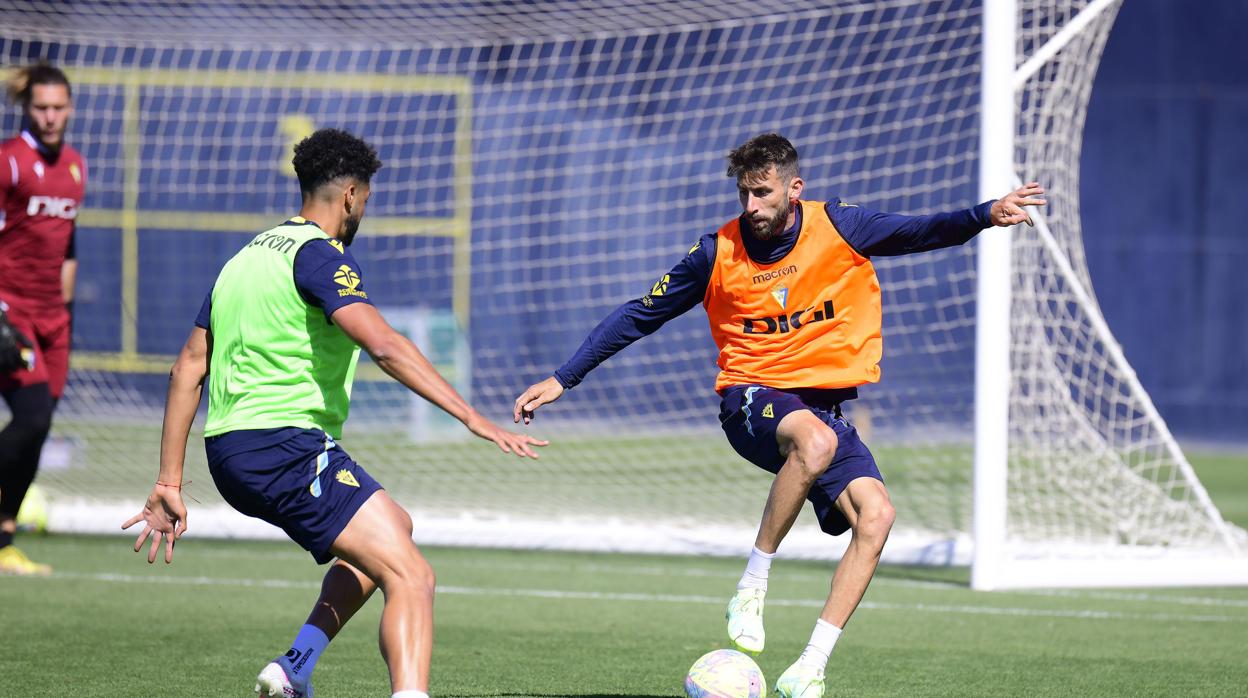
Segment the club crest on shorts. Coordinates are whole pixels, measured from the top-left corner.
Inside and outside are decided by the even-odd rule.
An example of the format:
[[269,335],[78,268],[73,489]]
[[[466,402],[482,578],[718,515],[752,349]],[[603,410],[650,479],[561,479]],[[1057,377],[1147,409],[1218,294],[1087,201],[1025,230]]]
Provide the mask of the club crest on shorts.
[[357,480],[351,472],[345,469],[340,469],[335,475],[335,479],[342,484],[358,488],[360,486]]

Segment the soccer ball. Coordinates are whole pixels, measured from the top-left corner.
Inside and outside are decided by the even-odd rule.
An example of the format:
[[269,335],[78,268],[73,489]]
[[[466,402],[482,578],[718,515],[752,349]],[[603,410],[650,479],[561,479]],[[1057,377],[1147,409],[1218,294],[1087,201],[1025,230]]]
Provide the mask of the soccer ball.
[[38,486],[32,484],[28,490],[16,517],[15,522],[19,531],[41,533],[47,533],[48,517],[48,504],[47,497]]
[[763,698],[766,694],[765,682],[761,670],[751,658],[737,650],[721,649],[710,652],[698,659],[689,670],[685,682],[686,693],[689,698]]

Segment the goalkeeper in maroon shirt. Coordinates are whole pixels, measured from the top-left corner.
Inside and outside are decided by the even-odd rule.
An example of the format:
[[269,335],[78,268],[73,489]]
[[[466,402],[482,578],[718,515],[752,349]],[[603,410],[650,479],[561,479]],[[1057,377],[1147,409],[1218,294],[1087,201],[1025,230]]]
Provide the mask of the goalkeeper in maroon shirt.
[[76,268],[74,249],[75,218],[84,194],[87,167],[81,155],[64,142],[65,129],[73,110],[70,84],[62,70],[42,62],[14,70],[7,83],[9,98],[23,109],[22,132],[0,145],[0,310],[3,314],[0,331],[0,392],[13,415],[0,434],[0,574],[50,574],[49,566],[33,562],[13,545],[17,513],[35,476],[40,454],[50,429],[53,411],[66,383],[71,334],[70,323]]

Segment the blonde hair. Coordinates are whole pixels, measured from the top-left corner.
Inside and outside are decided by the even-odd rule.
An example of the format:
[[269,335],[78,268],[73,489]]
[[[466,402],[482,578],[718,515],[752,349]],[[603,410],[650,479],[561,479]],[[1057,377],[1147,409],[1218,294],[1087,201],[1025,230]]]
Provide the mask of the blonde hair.
[[65,74],[59,69],[43,60],[33,64],[16,68],[12,70],[6,80],[6,89],[9,100],[24,107],[29,104],[33,85],[44,84],[57,84],[64,85],[69,92],[70,84]]

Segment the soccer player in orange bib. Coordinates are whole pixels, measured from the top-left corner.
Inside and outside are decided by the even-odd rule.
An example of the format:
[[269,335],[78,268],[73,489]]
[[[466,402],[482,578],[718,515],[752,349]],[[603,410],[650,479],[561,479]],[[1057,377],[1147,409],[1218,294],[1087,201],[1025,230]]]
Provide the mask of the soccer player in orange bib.
[[756,654],[764,649],[763,605],[771,561],[806,499],[812,502],[823,532],[834,536],[851,530],[850,543],[832,579],[831,590],[805,651],[776,681],[779,696],[823,696],[826,663],[841,631],[865,593],[894,520],[894,510],[873,456],[841,412],[841,402],[856,398],[858,386],[879,381],[882,350],[880,287],[870,258],[915,253],[963,244],[985,228],[1031,222],[1025,207],[1045,204],[1039,183],[1030,183],[1001,198],[961,210],[925,216],[887,214],[835,200],[827,202],[803,201],[797,151],[787,139],[771,132],[751,139],[730,153],[727,175],[736,179],[743,214],[702,239],[644,296],[619,306],[591,332],[579,349],[553,376],[531,386],[515,400],[513,418],[530,422],[536,410],[575,386],[599,363],[702,302],[719,352],[716,390],[721,398],[721,425],[737,453],[775,475],[749,561],[727,609],[728,634],[736,648]]
[[70,348],[71,312],[77,264],[74,252],[75,219],[84,194],[87,171],[83,157],[63,140],[72,109],[70,84],[62,71],[44,62],[14,70],[8,81],[9,97],[24,109],[21,134],[0,145],[0,323],[6,323],[9,337],[17,337],[18,352],[5,352],[18,359],[0,362],[0,391],[13,417],[0,433],[0,573],[26,575],[51,573],[49,566],[33,562],[12,544],[18,511],[35,476],[42,448],[50,429],[53,412],[66,384]]

